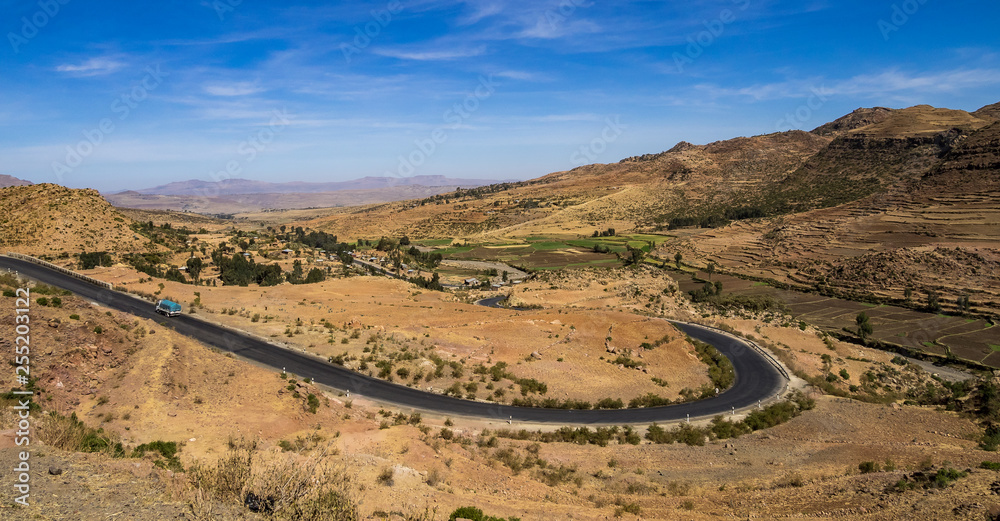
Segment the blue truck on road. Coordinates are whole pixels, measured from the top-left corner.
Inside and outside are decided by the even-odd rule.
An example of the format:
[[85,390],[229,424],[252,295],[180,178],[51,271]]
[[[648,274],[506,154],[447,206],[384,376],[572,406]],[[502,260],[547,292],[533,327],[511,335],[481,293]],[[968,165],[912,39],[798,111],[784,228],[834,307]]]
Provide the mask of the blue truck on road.
[[169,317],[173,317],[181,314],[181,308],[180,304],[167,300],[158,300],[155,309],[158,313],[160,313]]

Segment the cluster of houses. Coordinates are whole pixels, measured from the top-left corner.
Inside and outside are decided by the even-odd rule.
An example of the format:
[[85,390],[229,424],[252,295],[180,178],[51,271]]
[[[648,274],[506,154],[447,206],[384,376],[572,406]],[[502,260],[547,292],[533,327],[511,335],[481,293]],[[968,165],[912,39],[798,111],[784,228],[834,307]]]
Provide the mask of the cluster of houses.
[[[490,286],[492,290],[498,290],[509,284],[513,285],[522,283],[522,280],[513,280],[509,282],[499,281],[491,282]],[[463,281],[464,286],[472,288],[476,288],[484,286],[486,283],[478,280],[477,278],[468,278]]]
[[[352,250],[347,253],[353,258],[372,264],[376,264],[383,267],[387,267],[391,260],[385,257],[369,256],[360,255]],[[399,268],[404,272],[410,275],[417,274],[418,270],[412,268],[405,263],[402,263]]]

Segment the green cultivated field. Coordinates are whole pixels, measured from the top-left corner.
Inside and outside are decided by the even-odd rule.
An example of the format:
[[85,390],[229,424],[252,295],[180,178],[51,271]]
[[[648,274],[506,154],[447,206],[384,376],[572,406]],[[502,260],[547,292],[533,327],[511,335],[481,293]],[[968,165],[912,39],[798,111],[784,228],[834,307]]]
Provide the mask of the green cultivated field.
[[[533,236],[525,238],[523,243],[507,244],[486,244],[451,247],[435,250],[450,259],[495,261],[532,269],[553,269],[612,265],[618,263],[615,253],[625,253],[628,246],[649,251],[651,247],[659,244],[673,237],[664,235],[633,234],[607,237],[587,237]],[[598,253],[593,250],[598,244],[608,247],[609,253]]]

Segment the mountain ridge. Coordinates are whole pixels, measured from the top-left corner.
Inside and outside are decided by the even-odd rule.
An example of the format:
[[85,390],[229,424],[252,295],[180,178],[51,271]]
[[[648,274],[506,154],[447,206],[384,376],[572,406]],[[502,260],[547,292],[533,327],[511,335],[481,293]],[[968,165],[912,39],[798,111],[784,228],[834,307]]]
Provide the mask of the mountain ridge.
[[[811,132],[792,131],[728,139],[697,146],[683,140],[664,152],[630,157],[615,163],[587,165],[545,175],[531,180],[440,195],[416,202],[399,202],[356,211],[386,213],[377,225],[357,221],[349,210],[301,223],[343,235],[363,237],[408,232],[412,235],[495,238],[540,234],[549,229],[579,235],[612,226],[619,230],[657,231],[667,228],[699,226],[715,227],[734,220],[780,215],[839,205],[920,182],[924,175],[939,165],[951,150],[993,122],[964,111],[919,105],[901,109],[879,107],[858,109]],[[976,164],[991,164],[988,148],[979,148]]]
[[276,183],[237,178],[214,181],[207,181],[195,179],[173,182],[145,189],[109,192],[108,195],[128,194],[213,197],[232,195],[332,192],[347,190],[367,190],[400,186],[425,186],[429,187],[446,186],[473,187],[496,183],[498,180],[452,178],[441,175],[419,175],[410,177],[399,177],[369,176],[346,181],[318,182],[305,182],[297,181]]
[[3,188],[15,186],[27,186],[35,184],[30,181],[24,180],[10,175],[0,174],[0,188]]

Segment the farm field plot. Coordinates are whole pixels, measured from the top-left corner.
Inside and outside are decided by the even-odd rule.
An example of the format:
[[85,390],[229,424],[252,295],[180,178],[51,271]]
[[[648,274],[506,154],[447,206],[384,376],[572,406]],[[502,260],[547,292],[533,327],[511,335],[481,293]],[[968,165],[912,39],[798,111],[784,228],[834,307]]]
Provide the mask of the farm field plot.
[[[856,316],[863,311],[868,315],[874,328],[873,337],[878,340],[941,356],[947,356],[949,351],[959,358],[982,363],[994,367],[1000,367],[1000,354],[989,346],[1000,345],[1000,330],[990,327],[984,320],[972,320],[955,316],[932,314],[894,306],[867,304],[813,294],[781,289],[726,275],[714,274],[712,281],[722,282],[725,293],[744,295],[769,295],[781,299],[788,307],[793,316],[817,327],[831,331],[841,331],[845,328],[852,330],[856,328]],[[681,290],[685,292],[698,290],[704,285],[704,281],[685,277],[678,283]],[[701,279],[708,279],[707,273],[697,272]]]
[[[538,269],[549,269],[609,265],[619,262],[616,253],[625,253],[629,247],[641,249],[647,251],[670,238],[662,235],[637,234],[633,235],[585,238],[574,237],[570,238],[564,237],[532,236],[525,238],[526,243],[453,246],[435,250],[450,259],[461,260],[482,260],[502,262],[527,268]],[[595,250],[602,245],[606,251],[600,252]]]

